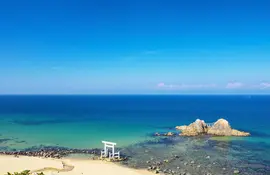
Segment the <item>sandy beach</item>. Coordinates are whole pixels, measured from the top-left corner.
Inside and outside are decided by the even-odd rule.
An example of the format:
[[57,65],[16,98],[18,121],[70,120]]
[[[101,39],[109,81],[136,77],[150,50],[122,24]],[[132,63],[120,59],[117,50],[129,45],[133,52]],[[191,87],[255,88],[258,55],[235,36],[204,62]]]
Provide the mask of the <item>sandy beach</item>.
[[46,168],[47,169],[59,169],[59,170],[63,169],[62,161],[69,165],[74,166],[73,170],[65,172],[60,172],[56,170],[48,170],[43,172],[47,175],[57,175],[55,174],[64,175],[102,175],[148,175],[152,173],[142,170],[136,170],[120,166],[110,162],[94,160],[88,160],[66,159],[52,159],[32,157],[20,156],[19,158],[12,156],[0,156],[0,174],[3,175],[9,172],[20,172],[24,170],[29,170],[34,171]]

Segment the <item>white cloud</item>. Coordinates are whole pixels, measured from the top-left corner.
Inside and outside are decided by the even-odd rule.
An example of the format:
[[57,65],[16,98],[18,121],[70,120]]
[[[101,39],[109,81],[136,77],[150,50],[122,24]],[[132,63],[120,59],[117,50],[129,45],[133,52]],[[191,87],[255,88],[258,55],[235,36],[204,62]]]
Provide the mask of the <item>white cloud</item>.
[[156,86],[160,87],[164,87],[166,85],[164,83],[160,83]]
[[245,85],[243,83],[239,82],[229,82],[226,86],[227,89],[238,89],[243,87]]
[[161,83],[157,84],[157,87],[161,88],[170,89],[184,89],[182,90],[187,89],[198,89],[213,88],[217,87],[217,85],[215,84],[170,84]]
[[263,83],[259,83],[261,84],[259,85],[261,89],[265,89],[270,88],[270,83],[264,82]]
[[161,89],[174,90],[185,90],[206,89],[221,88],[234,90],[232,89],[242,89],[244,88],[246,90],[259,89],[263,90],[264,89],[270,89],[270,82],[263,82],[259,84],[245,84],[241,82],[231,82],[227,83],[225,87],[218,86],[218,85],[213,83],[211,84],[166,84],[162,82],[157,84],[157,87]]

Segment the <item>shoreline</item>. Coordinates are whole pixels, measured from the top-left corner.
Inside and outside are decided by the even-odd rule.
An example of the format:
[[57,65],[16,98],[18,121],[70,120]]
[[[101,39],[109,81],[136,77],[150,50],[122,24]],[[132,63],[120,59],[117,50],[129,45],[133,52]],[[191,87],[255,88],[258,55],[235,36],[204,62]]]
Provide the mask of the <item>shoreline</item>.
[[[58,159],[54,158],[34,157],[28,156],[22,156],[16,157],[13,155],[0,155],[0,175],[5,174],[8,172],[12,173],[16,172],[20,172],[25,170],[29,170],[32,172],[41,172],[41,170],[47,175],[51,175],[52,173],[62,175],[62,174],[67,175],[82,175],[80,174],[89,175],[87,174],[105,175],[109,174],[114,175],[148,175],[153,174],[146,170],[138,169],[134,169],[118,164],[111,162],[99,160],[91,160],[89,157],[89,160],[76,158],[77,159],[69,158],[62,158]],[[65,169],[64,166],[67,166],[71,169]]]
[[[116,170],[115,175],[133,175],[168,174],[215,174],[219,173],[228,175],[236,172],[240,172],[248,175],[256,173],[265,174],[269,171],[269,158],[262,159],[257,155],[263,151],[267,153],[269,150],[264,145],[252,145],[248,144],[244,147],[242,141],[229,142],[225,141],[216,141],[206,136],[184,137],[175,137],[156,137],[156,140],[137,144],[121,149],[121,154],[127,158],[125,161],[117,162],[108,162],[100,159],[99,149],[74,149],[62,147],[48,147],[40,146],[34,147],[20,151],[4,152],[0,152],[0,175],[4,175],[8,172],[13,173],[16,171],[46,169],[45,175],[79,175],[86,174],[95,170],[95,174],[99,175],[112,174],[110,170],[104,172],[104,169],[111,169],[116,166]],[[71,167],[75,170],[62,172],[63,166],[62,162]],[[22,168],[18,169],[22,163],[26,165]],[[44,163],[37,164],[37,160]],[[258,146],[263,150],[258,151]],[[11,165],[16,167],[6,168]],[[97,165],[99,168],[95,169]],[[126,171],[130,172],[131,174],[127,173]],[[55,170],[50,172],[50,170]]]

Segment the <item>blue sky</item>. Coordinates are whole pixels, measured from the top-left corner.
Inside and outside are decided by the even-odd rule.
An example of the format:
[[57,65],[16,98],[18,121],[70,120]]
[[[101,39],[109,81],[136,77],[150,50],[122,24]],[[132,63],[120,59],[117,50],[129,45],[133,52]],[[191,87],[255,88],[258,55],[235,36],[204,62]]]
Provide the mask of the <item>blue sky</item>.
[[247,93],[270,93],[270,1],[266,0],[191,0],[187,1],[183,0],[117,0],[113,1],[97,0],[88,1],[72,0],[24,0],[0,1],[0,94],[172,94],[221,94],[234,93],[238,94]]

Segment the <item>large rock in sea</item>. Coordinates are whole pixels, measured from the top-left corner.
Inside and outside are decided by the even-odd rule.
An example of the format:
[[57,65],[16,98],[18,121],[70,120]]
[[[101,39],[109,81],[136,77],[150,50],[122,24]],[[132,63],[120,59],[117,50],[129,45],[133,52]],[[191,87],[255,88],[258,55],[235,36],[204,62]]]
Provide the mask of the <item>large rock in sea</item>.
[[219,120],[215,122],[213,126],[208,129],[207,134],[221,136],[249,136],[250,134],[250,133],[239,131],[231,128],[231,127],[228,121],[224,119],[219,119]]
[[183,136],[191,136],[204,135],[209,134],[207,135],[226,136],[249,136],[250,134],[250,133],[239,131],[231,128],[231,127],[228,121],[224,119],[220,119],[214,123],[214,125],[210,127],[204,122],[204,120],[197,119],[196,121],[187,126],[186,125],[180,126],[176,126],[176,130],[177,129],[181,131],[180,135]]
[[208,128],[207,127],[206,123],[202,120],[198,119],[196,121],[192,123],[188,126],[184,125],[185,126],[178,126],[175,128],[183,132],[180,133],[181,136],[195,136],[199,135],[204,134],[206,133]]

